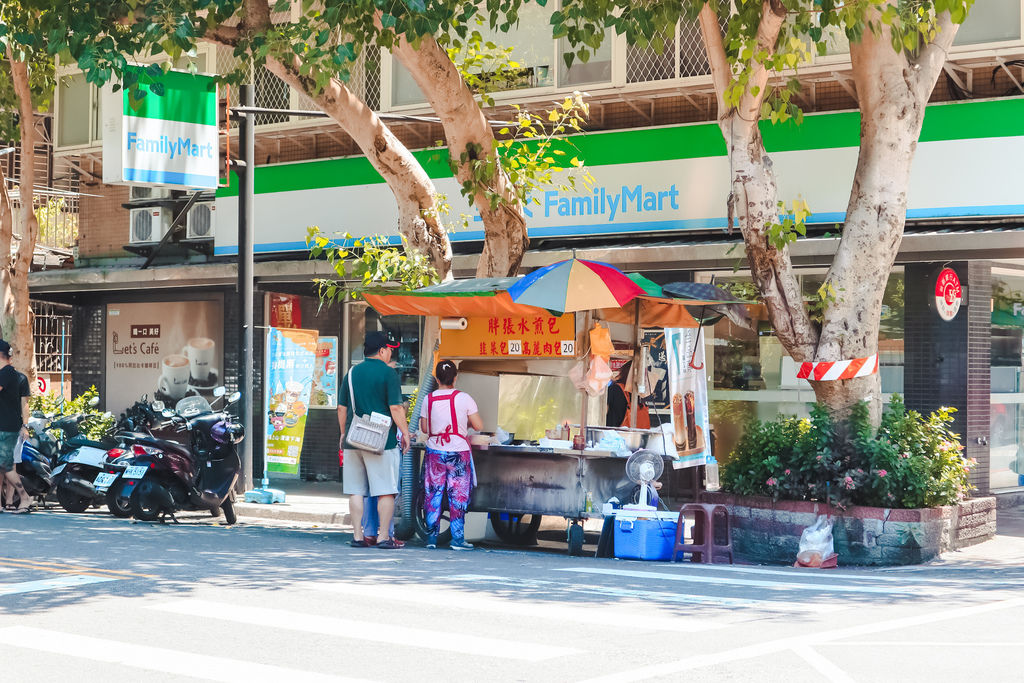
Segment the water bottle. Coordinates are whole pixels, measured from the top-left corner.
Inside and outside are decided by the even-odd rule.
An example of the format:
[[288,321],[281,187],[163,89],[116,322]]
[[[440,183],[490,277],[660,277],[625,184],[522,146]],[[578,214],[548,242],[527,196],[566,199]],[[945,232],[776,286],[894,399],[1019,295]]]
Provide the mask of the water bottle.
[[717,461],[713,456],[708,456],[707,462],[705,466],[705,489],[710,492],[713,491],[717,491],[720,489],[719,474],[719,469]]
[[590,513],[594,511],[593,496],[592,491],[586,491],[585,508],[584,512]]

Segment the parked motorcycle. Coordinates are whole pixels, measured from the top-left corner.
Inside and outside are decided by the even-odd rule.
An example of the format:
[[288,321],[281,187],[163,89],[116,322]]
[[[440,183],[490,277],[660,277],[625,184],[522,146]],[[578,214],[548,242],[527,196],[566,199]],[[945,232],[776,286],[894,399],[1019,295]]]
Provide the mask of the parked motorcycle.
[[[172,441],[154,438],[139,441],[133,446],[134,454],[122,476],[123,484],[121,495],[128,498],[133,517],[145,521],[161,521],[168,515],[175,521],[174,513],[181,510],[208,510],[216,517],[222,510],[228,525],[237,521],[233,505],[233,490],[241,468],[236,446],[244,439],[244,429],[235,417],[223,411],[214,411],[208,401],[199,395],[181,399],[172,410],[165,410],[162,415],[176,425],[179,431],[188,433],[188,446]],[[237,392],[226,398],[225,408],[238,400],[241,394]],[[213,393],[219,398],[224,398],[225,389],[219,386]]]
[[61,457],[61,463],[54,471],[55,496],[66,511],[77,513],[105,502],[110,512],[119,517],[129,517],[131,512],[126,500],[121,494],[122,483],[120,477],[133,454],[129,449],[136,441],[152,438],[151,427],[159,421],[148,399],[144,397],[127,409],[115,427],[115,432],[112,437],[99,441],[90,440],[81,435],[74,436],[68,441],[78,447]]
[[[21,477],[22,483],[29,496],[40,506],[45,506],[46,497],[54,490],[54,467],[61,454],[66,442],[63,436],[67,432],[78,434],[77,424],[85,417],[81,414],[77,415],[56,417],[34,412],[28,421],[29,437],[23,444],[19,461],[15,469]],[[4,501],[8,505],[20,505],[20,497],[15,493],[12,500]]]

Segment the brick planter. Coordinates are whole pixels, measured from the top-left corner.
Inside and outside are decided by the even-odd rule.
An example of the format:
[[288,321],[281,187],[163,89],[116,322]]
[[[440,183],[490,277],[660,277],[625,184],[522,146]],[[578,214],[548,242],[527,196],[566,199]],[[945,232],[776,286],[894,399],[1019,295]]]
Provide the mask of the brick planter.
[[834,543],[840,565],[864,565],[887,566],[923,563],[944,552],[970,546],[992,538],[996,528],[996,501],[994,497],[974,498],[955,506],[908,510],[856,506],[843,510],[821,503],[798,501],[773,501],[768,498],[739,496],[731,494],[705,492],[701,502],[724,504],[730,511],[733,548],[738,560],[766,564],[792,564],[798,552],[801,532],[821,514],[832,515]]

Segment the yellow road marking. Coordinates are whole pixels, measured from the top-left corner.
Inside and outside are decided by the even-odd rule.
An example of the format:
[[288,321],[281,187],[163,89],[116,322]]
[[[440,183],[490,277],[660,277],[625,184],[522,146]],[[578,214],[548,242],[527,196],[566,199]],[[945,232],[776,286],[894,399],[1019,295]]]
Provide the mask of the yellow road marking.
[[143,574],[119,570],[114,570],[62,563],[44,562],[19,558],[12,558],[0,557],[0,565],[26,569],[35,569],[55,573],[66,573],[87,574],[95,576],[108,576],[115,575],[121,578],[156,578],[156,575]]

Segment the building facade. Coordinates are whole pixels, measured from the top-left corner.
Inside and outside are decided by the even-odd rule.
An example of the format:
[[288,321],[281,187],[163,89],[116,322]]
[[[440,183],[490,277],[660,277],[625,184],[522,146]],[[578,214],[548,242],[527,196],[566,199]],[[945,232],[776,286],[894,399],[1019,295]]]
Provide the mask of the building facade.
[[[1024,384],[1021,379],[1024,323],[1024,246],[1021,153],[1024,149],[1024,19],[1021,0],[993,0],[975,4],[933,94],[915,161],[905,237],[885,293],[880,349],[883,394],[901,393],[919,411],[953,404],[968,455],[980,460],[972,481],[981,492],[1024,490]],[[566,68],[560,54],[569,48],[549,35],[550,4],[526,6],[514,34],[494,38],[512,49],[524,77],[496,96],[493,118],[502,119],[513,103],[537,109],[576,90],[586,90],[592,113],[587,133],[573,140],[596,182],[586,193],[544,191],[528,209],[531,242],[524,270],[572,255],[603,260],[661,283],[683,280],[750,283],[725,211],[729,175],[706,58],[695,24],[680,24],[660,54],[612,36],[588,63]],[[207,195],[165,246],[157,246],[172,218],[184,205],[184,192],[102,184],[101,94],[66,68],[55,108],[55,168],[68,176],[80,210],[74,269],[34,273],[31,286],[38,300],[73,306],[72,378],[76,391],[95,383],[112,408],[134,400],[139,388],[117,380],[112,352],[115,318],[130,313],[144,323],[181,317],[193,324],[200,310],[216,329],[202,334],[219,340],[218,376],[231,387],[237,375],[237,188],[233,183]],[[329,309],[319,305],[312,280],[333,274],[324,262],[308,260],[304,239],[311,224],[331,233],[395,235],[396,211],[390,193],[346,134],[331,120],[265,114],[258,118],[255,215],[257,327],[268,321],[268,294],[298,295],[303,326],[340,339],[342,367],[358,359],[363,331],[384,326],[403,335],[400,363],[407,391],[416,385],[419,326],[415,319],[383,320],[359,302]],[[775,163],[782,199],[806,198],[814,212],[811,234],[791,247],[803,289],[811,296],[821,283],[836,247],[835,225],[842,222],[857,154],[859,118],[845,40],[837,36],[828,54],[801,68],[803,125],[762,126],[766,147]],[[813,394],[763,320],[755,330],[738,329],[723,320],[706,331],[708,367],[714,367],[710,395],[721,455],[736,438],[735,429],[746,417],[805,412]],[[472,275],[483,233],[433,144],[445,136],[408,74],[384,52],[362,56],[349,85],[372,106],[389,115],[392,129],[415,152],[466,225],[453,230],[456,275]],[[332,410],[311,410],[302,474],[336,477],[338,428]],[[308,100],[262,70],[254,74],[258,107],[312,109]],[[952,268],[964,288],[962,308],[949,322],[938,318],[934,309],[935,280],[942,267]],[[233,68],[231,54],[209,45],[191,60],[201,73]],[[238,147],[234,129],[224,124],[226,146]],[[262,334],[256,334],[258,360],[262,353]]]

